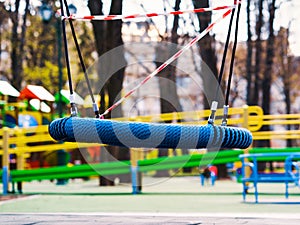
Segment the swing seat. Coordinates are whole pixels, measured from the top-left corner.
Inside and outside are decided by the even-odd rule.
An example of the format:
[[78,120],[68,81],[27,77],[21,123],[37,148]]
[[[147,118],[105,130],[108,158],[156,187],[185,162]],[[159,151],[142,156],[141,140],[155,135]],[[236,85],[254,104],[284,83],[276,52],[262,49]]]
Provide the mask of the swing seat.
[[241,128],[210,125],[189,125],[171,124],[115,121],[105,119],[68,117],[54,120],[49,124],[49,132],[52,138],[58,141],[73,142],[98,143],[116,146],[140,148],[183,148],[188,149],[211,148],[233,148],[244,149],[249,147],[252,142],[252,135],[248,130]]

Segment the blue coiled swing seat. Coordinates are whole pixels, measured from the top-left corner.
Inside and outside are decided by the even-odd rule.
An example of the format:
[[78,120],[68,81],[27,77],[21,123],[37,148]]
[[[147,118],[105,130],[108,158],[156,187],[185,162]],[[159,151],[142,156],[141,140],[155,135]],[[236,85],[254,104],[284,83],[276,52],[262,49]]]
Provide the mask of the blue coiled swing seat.
[[125,122],[103,119],[71,117],[53,120],[49,126],[49,132],[53,139],[59,141],[93,143],[98,143],[116,146],[122,146],[134,148],[176,148],[195,149],[211,147],[230,148],[235,148],[244,149],[249,147],[252,142],[252,135],[248,130],[241,128],[222,126],[210,125],[191,125],[171,124],[155,123],[133,122]]

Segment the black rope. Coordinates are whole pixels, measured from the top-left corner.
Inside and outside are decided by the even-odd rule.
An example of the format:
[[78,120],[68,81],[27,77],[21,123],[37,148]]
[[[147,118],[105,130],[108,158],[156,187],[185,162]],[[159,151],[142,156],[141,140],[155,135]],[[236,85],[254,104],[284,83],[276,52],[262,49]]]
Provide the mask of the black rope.
[[237,46],[238,32],[239,19],[241,7],[241,3],[240,5],[239,3],[238,8],[236,20],[235,36],[232,52],[230,66],[229,76],[227,84],[227,89],[226,94],[225,105],[228,105],[229,103],[229,98],[231,86],[231,81],[232,81],[234,65],[235,55],[236,50]]
[[[73,92],[72,78],[70,64],[68,49],[68,45],[66,31],[66,27],[65,20],[62,20],[61,25],[62,23],[62,30],[64,43],[65,55],[66,64],[67,68],[68,82],[69,86],[70,96],[73,96],[74,90]],[[76,103],[72,101],[74,100],[70,101],[71,109],[71,116],[76,116],[77,114],[77,109],[75,104]],[[60,0],[61,10],[61,15],[63,18],[65,14],[64,13],[63,4],[62,0]],[[59,91],[61,91],[60,89]]]
[[223,77],[226,59],[229,45],[232,27],[234,17],[235,13],[235,8],[233,8],[232,11],[229,24],[226,41],[225,43],[223,55],[221,64],[220,71],[218,77],[218,83],[215,95],[211,108],[211,114],[209,117],[208,122],[209,124],[213,124],[214,123],[214,119],[218,103],[218,100],[219,90],[221,87],[221,82]]
[[226,42],[225,43],[224,50],[223,54],[222,61],[218,78],[218,86],[216,92],[215,100],[219,99],[218,98],[219,91],[224,72],[225,64],[226,59],[229,45],[231,33],[232,28],[233,20],[235,13],[235,8],[233,8],[232,13],[230,19],[229,26],[227,34]]
[[222,125],[225,126],[227,125],[228,112],[229,104],[229,98],[231,86],[231,81],[232,81],[234,65],[235,55],[237,45],[238,33],[239,17],[240,15],[241,3],[238,4],[238,9],[236,19],[235,30],[235,34],[233,46],[231,57],[230,66],[229,75],[227,83],[226,95],[225,100],[223,117],[222,121]]
[[[76,48],[79,58],[82,70],[83,70],[89,93],[89,94],[91,97],[93,108],[95,115],[96,118],[99,118],[99,110],[94,97],[91,86],[89,78],[87,74],[87,71],[83,58],[75,31],[74,26],[72,20],[69,20],[71,30],[73,39],[75,43]],[[70,13],[69,8],[67,2],[67,0],[64,0],[64,2],[66,9],[67,16],[70,17]]]

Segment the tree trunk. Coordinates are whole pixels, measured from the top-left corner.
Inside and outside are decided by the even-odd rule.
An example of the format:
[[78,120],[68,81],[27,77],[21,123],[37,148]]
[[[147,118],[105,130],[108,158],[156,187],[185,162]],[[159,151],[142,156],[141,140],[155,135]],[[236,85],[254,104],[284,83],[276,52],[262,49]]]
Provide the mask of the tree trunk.
[[11,42],[12,46],[11,53],[11,62],[12,76],[11,80],[12,85],[18,89],[19,90],[21,89],[20,68],[19,69],[18,55],[19,57],[18,50],[18,46],[19,42],[18,31],[19,21],[18,16],[19,18],[19,12],[20,0],[16,0],[15,3],[15,12],[13,12],[11,17],[12,23],[12,31]]
[[[160,99],[161,113],[167,113],[171,112],[182,111],[177,92],[176,79],[176,67],[177,61],[175,61],[158,74],[159,79]],[[173,25],[171,33],[171,43],[161,43],[156,50],[156,66],[158,67],[178,51],[178,35],[177,33],[179,16],[175,14],[174,18]],[[181,8],[179,8],[181,0],[176,0],[174,10],[177,11]]]
[[[218,72],[217,65],[217,58],[215,52],[215,45],[214,47],[215,42],[214,38],[207,33],[198,43],[200,55],[203,61],[201,67],[201,71],[200,75],[203,81],[203,86],[205,98],[204,98],[204,109],[210,108],[210,104],[212,100],[214,100],[215,95],[215,91],[211,90],[217,90],[217,76]],[[204,31],[208,27],[211,22],[211,18],[212,12],[205,12],[203,13],[198,13],[197,15],[200,27],[200,32]],[[209,7],[209,0],[204,0],[199,1],[197,0],[193,0],[194,8],[204,8]]]
[[[275,41],[274,34],[274,30],[273,25],[274,27],[275,9],[275,4],[276,0],[272,0],[272,1],[269,5],[269,15],[270,13],[269,22],[269,38],[267,39],[266,58],[265,65],[266,65],[264,69],[262,83],[262,107],[264,111],[264,114],[269,115],[270,113],[270,107],[271,97],[270,99],[271,94],[270,92],[271,90],[273,61],[274,55],[274,45]],[[259,143],[261,147],[266,147],[270,146],[270,140],[264,140]],[[268,131],[270,130],[269,126],[265,125],[260,129],[263,131]],[[264,167],[263,163],[262,162],[259,166],[263,171]],[[270,161],[270,169],[272,172],[272,164]]]
[[[99,21],[93,20],[92,22],[96,48],[99,57],[103,54],[104,54],[107,48],[106,46],[106,42],[105,37],[106,37],[105,33],[106,29],[107,21]],[[91,13],[91,15],[103,15],[103,5],[102,1],[94,0],[89,0],[88,3],[88,7]],[[101,89],[99,94],[101,98],[100,101],[100,108],[99,106],[100,113],[104,113],[106,105],[105,99],[106,89],[105,84],[104,84],[100,84],[102,88]],[[107,74],[103,71],[99,69],[98,74],[99,78],[101,74]],[[100,78],[101,83],[102,83],[103,77],[102,79]]]
[[[204,38],[200,40],[198,45],[201,58],[202,58],[200,75],[203,81],[203,86],[205,98],[204,98],[204,109],[210,109],[210,103],[214,100],[218,101],[220,107],[224,104],[224,96],[216,96],[217,89],[220,88],[217,81],[218,80],[217,75],[218,75],[217,62],[217,58],[215,52],[215,41],[213,37],[208,34],[204,36]],[[205,12],[203,13],[198,13],[197,15],[200,27],[200,32],[204,31],[208,27],[211,22],[211,18],[212,14],[211,12]],[[193,0],[194,8],[202,8],[209,7],[209,0],[204,0],[199,1],[197,0]],[[226,178],[228,177],[226,165],[222,164],[217,166],[219,171],[218,178]]]
[[[261,68],[261,64],[260,64],[262,56],[262,50],[261,35],[263,23],[263,0],[258,0],[258,7],[257,18],[255,28],[256,35],[257,37],[255,43],[255,50],[254,48],[255,54],[254,75],[253,79],[254,87],[252,95],[251,94],[250,104],[259,104],[259,100],[260,86],[261,79],[260,78]],[[254,145],[263,147],[266,143],[263,143],[262,141],[258,141],[254,143]],[[263,167],[260,169],[264,169],[264,166],[260,163],[259,162],[259,166]]]
[[255,72],[254,79],[254,91],[252,96],[251,103],[256,104],[258,103],[260,89],[260,85],[261,77],[260,79],[261,68],[260,61],[261,63],[262,54],[262,50],[261,52],[262,47],[262,43],[261,36],[263,24],[263,0],[258,0],[259,4],[258,9],[258,15],[256,25],[256,32],[257,38],[255,44],[255,69],[254,74]]
[[[270,15],[269,22],[269,37],[267,40],[267,49],[266,60],[265,65],[266,65],[262,82],[262,90],[263,88],[262,97],[262,106],[265,114],[270,114],[270,100],[271,102],[270,96],[270,92],[271,88],[273,67],[274,49],[275,38],[274,37],[274,30],[273,25],[274,27],[275,8],[275,4],[276,0],[272,0],[272,2],[269,6],[269,11]],[[267,130],[269,130],[268,127]]]
[[252,102],[252,97],[253,81],[252,83],[253,77],[252,69],[253,67],[252,59],[253,53],[252,40],[251,23],[251,19],[250,21],[251,15],[250,7],[251,1],[252,0],[247,0],[247,53],[246,66],[247,84],[247,104],[249,105],[253,105],[256,103]]
[[[177,62],[175,61],[158,74],[159,80],[160,99],[160,103],[161,113],[180,112],[182,110],[177,92],[176,77],[176,66]],[[158,67],[178,51],[178,35],[177,33],[179,16],[175,15],[174,17],[170,40],[171,40],[171,43],[163,42],[159,43],[156,49],[156,66]],[[168,170],[161,170],[156,172],[156,176],[161,177],[165,176],[169,176]],[[159,149],[158,157],[168,156],[168,149]],[[177,11],[180,9],[180,4],[181,0],[176,0],[174,10]],[[167,123],[171,123],[173,121],[164,121]]]
[[[291,88],[290,85],[291,67],[291,57],[287,56],[287,63],[286,68],[287,66],[286,72],[287,73],[283,75],[284,79],[284,92],[286,107],[286,114],[290,114],[291,112],[291,106],[290,89]],[[288,147],[292,147],[293,145],[293,141],[290,139],[288,139],[286,145]],[[286,129],[289,130],[291,130],[291,126],[292,125],[288,124]],[[287,35],[287,39],[286,42],[288,42],[288,39],[289,35]]]
[[1,58],[2,54],[2,40],[3,35],[4,31],[3,33],[2,27],[4,23],[7,18],[7,11],[6,13],[4,2],[0,2],[0,68],[2,68],[1,65],[2,64],[1,60],[2,56]]
[[[124,56],[124,50],[121,30],[122,28],[122,20],[116,20],[114,21],[92,21],[93,29],[96,43],[97,53],[103,60],[100,64],[98,73],[100,82],[99,86],[101,87],[100,94],[101,98],[100,113],[104,112],[107,106],[111,106],[115,102],[119,100],[123,84],[126,62]],[[117,147],[110,146],[106,147],[107,151],[101,151],[101,161],[124,160],[129,158],[129,149]],[[88,6],[92,15],[103,15],[102,9],[103,5],[102,1],[94,0],[88,0]],[[110,14],[122,14],[122,1],[118,0],[112,0],[110,10]],[[100,185],[114,185],[114,180],[115,176],[109,177],[100,177]],[[120,106],[113,110],[113,117],[121,117],[123,114]],[[124,65],[122,68],[112,74],[111,71],[114,71],[115,64]],[[117,60],[116,55],[112,55],[107,52],[114,49],[117,48]],[[122,176],[121,181],[127,182],[129,180],[129,176]],[[111,113],[105,117],[111,119],[112,115]],[[105,95],[108,95],[108,104],[105,99]]]
[[[285,111],[286,115],[291,113],[291,99],[290,95],[291,87],[291,73],[292,75],[291,67],[291,63],[292,57],[288,55],[289,47],[289,26],[287,29],[282,27],[281,26],[279,33],[279,39],[278,43],[280,43],[279,48],[280,48],[279,55],[280,59],[280,63],[282,68],[281,76],[283,81],[283,92],[285,99],[286,110]],[[288,147],[292,147],[293,145],[293,141],[289,138],[286,142],[286,146]],[[289,124],[285,126],[287,130],[291,130],[291,125]]]
[[23,65],[25,40],[26,32],[27,15],[29,11],[29,0],[26,0],[25,7],[21,29],[21,34],[20,38],[18,33],[19,23],[19,16],[20,0],[16,0],[15,3],[15,11],[11,13],[12,27],[12,31],[11,42],[12,46],[11,55],[11,62],[12,76],[11,81],[12,85],[16,87],[19,91],[21,89],[21,85],[23,80]]

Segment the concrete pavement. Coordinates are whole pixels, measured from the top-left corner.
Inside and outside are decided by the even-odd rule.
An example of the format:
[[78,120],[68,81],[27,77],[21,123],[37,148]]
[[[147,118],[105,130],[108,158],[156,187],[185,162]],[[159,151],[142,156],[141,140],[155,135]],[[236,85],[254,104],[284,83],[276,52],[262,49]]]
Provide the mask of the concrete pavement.
[[254,204],[254,195],[250,193],[246,202],[242,202],[242,185],[232,181],[217,181],[215,186],[207,185],[201,187],[199,177],[189,177],[155,178],[147,177],[143,178],[143,193],[138,195],[131,195],[131,184],[122,184],[112,187],[99,187],[97,178],[86,181],[79,179],[69,181],[67,185],[59,186],[48,181],[24,183],[23,190],[27,197],[0,202],[0,212],[1,224],[9,224],[13,225],[22,224],[140,224],[271,224],[300,224],[300,188],[291,188],[291,197],[287,200],[284,196],[284,184],[259,184],[260,195],[258,204]]

